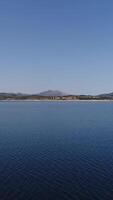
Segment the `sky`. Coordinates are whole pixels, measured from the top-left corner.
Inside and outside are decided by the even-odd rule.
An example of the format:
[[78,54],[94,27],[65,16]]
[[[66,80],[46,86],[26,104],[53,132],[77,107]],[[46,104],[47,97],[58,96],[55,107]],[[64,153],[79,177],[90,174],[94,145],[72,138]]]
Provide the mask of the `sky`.
[[36,93],[49,89],[56,90],[60,90],[67,93],[80,94],[96,94],[108,92],[113,92],[113,0],[9,0],[0,0],[0,92],[13,92]]

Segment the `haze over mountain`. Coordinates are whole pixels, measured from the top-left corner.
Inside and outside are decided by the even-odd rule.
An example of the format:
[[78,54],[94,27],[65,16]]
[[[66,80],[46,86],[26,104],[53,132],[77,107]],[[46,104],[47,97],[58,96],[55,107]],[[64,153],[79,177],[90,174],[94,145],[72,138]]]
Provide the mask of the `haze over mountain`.
[[37,95],[44,96],[63,96],[67,94],[58,90],[48,90],[43,92],[42,92]]
[[100,97],[109,97],[107,98],[111,97],[112,99],[113,95],[113,92],[109,93],[108,93],[97,95]]
[[48,91],[43,91],[39,93],[35,94],[37,93],[31,94],[24,93],[20,93],[12,92],[14,93],[10,92],[0,92],[0,96],[8,97],[9,95],[9,97],[12,96],[22,97],[23,96],[34,96],[32,95],[38,96],[49,97],[53,97],[53,96],[55,97],[60,96],[58,97],[69,96],[82,96],[84,97],[89,96],[101,98],[113,98],[113,92],[107,93],[105,93],[97,95],[83,94],[85,95],[81,94],[79,95],[75,94],[65,93],[61,91],[57,90],[46,90]]

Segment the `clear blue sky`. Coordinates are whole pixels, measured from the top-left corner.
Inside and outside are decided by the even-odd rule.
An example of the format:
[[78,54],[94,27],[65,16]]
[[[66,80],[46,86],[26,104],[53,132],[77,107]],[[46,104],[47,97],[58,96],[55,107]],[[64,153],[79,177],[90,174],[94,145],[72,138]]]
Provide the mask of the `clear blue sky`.
[[49,89],[57,89],[66,92],[78,94],[84,94],[88,93],[95,94],[113,91],[113,0],[0,0],[0,91],[9,92],[18,92],[35,93]]

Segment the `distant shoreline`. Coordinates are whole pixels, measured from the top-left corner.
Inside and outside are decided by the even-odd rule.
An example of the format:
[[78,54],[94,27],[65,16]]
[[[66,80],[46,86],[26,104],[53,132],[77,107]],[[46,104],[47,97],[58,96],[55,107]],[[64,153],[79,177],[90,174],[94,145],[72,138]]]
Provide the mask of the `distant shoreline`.
[[80,99],[74,100],[52,100],[54,99],[48,100],[34,100],[30,99],[32,100],[28,99],[30,100],[0,100],[0,102],[113,102],[113,100],[109,99],[101,100],[95,100],[97,99],[93,100],[94,99],[90,100],[92,99],[88,100],[84,100],[86,99],[82,100],[78,100]]
[[7,101],[16,101],[37,102],[41,101],[52,102],[54,101],[59,102],[69,102],[86,101],[84,102],[91,101],[96,101],[94,102],[103,101],[113,101],[113,93],[104,94],[96,95],[80,95],[66,94],[60,91],[54,90],[50,90],[37,94],[31,94],[15,93],[3,93],[5,92],[0,93],[0,101],[4,102]]

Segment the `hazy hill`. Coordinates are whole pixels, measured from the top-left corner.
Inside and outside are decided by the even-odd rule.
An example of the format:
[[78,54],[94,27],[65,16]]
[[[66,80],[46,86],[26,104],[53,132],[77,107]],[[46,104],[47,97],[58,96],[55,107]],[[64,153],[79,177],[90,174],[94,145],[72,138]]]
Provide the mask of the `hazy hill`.
[[62,96],[66,95],[66,94],[60,91],[56,90],[49,90],[42,92],[37,95],[44,96]]
[[113,92],[111,93],[107,93],[98,95],[98,97],[111,98],[113,98]]

